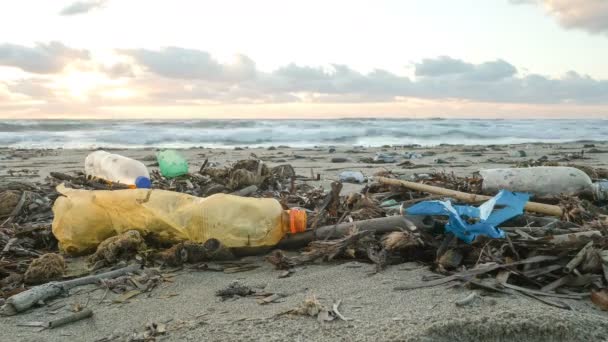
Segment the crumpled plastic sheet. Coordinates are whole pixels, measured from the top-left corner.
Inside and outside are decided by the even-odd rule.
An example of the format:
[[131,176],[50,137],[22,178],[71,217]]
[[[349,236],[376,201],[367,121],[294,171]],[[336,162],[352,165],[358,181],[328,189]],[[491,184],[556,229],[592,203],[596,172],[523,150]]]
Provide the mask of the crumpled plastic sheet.
[[[484,235],[494,238],[504,238],[505,233],[496,226],[510,219],[522,214],[525,206],[529,199],[530,195],[526,193],[517,193],[506,190],[501,190],[498,194],[478,207],[463,205],[454,205],[449,201],[427,201],[419,203],[406,209],[407,214],[414,215],[440,215],[449,217],[448,222],[445,227],[446,231],[453,233],[454,235],[467,243],[471,243],[478,235]],[[466,219],[478,219],[475,223],[468,223]],[[495,206],[503,207],[494,211]]]

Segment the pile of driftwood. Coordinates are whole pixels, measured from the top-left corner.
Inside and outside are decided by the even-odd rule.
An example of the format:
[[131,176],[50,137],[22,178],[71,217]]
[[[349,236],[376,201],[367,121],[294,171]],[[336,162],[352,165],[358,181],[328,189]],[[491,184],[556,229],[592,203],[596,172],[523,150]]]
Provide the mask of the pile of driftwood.
[[[376,264],[378,272],[388,264],[412,261],[425,263],[438,273],[437,277],[420,282],[400,285],[394,290],[402,290],[456,283],[502,293],[517,293],[531,297],[547,304],[566,309],[571,307],[560,299],[581,299],[591,296],[592,301],[606,310],[608,297],[605,289],[608,285],[608,221],[600,204],[584,203],[576,198],[564,198],[559,205],[530,202],[525,207],[530,213],[504,223],[501,227],[506,233],[506,239],[492,239],[481,236],[471,244],[464,243],[442,229],[445,223],[441,218],[400,216],[361,221],[326,227],[317,233],[317,241],[310,243],[301,255],[289,256],[280,251],[276,251],[266,259],[280,269],[289,269],[304,263],[341,258],[365,258]],[[378,183],[369,187],[381,193],[380,197],[368,194],[369,198],[398,198],[404,210],[410,205],[426,199],[450,199],[462,203],[480,203],[490,198],[479,194],[465,193],[450,189],[470,188],[477,181],[467,178],[459,178],[442,174],[420,183],[377,177]],[[290,248],[298,236],[285,240],[280,247]],[[439,184],[443,182],[446,187],[438,187],[424,183]]]
[[[411,182],[390,178],[390,172],[385,172],[358,192],[343,195],[341,182],[333,182],[328,189],[310,186],[306,181],[318,178],[298,176],[289,164],[270,168],[257,158],[237,162],[229,167],[217,168],[204,164],[198,172],[168,180],[156,172],[152,173],[153,187],[203,196],[219,193],[231,193],[241,196],[274,197],[286,208],[299,207],[308,210],[308,229],[305,233],[287,236],[266,259],[288,275],[301,264],[325,262],[342,259],[366,260],[376,265],[376,272],[380,272],[388,265],[412,261],[420,262],[437,272],[437,276],[420,282],[399,284],[395,290],[405,290],[419,287],[458,283],[491,291],[522,294],[561,308],[570,307],[564,300],[591,297],[594,302],[605,306],[608,298],[604,289],[608,284],[607,222],[602,203],[569,198],[551,203],[528,202],[525,214],[500,226],[506,233],[506,239],[479,238],[469,245],[445,232],[445,217],[405,216],[406,208],[423,200],[450,199],[458,203],[479,204],[489,198],[480,194],[480,179],[475,177],[463,178],[443,173],[427,175]],[[126,187],[75,174],[52,173],[42,184],[12,183],[0,185],[0,297],[6,301],[3,312],[10,314],[21,312],[40,302],[81,284],[106,282],[114,277],[144,277],[142,269],[160,266],[179,266],[189,262],[196,269],[218,269],[226,272],[250,270],[254,265],[219,266],[208,263],[209,259],[233,259],[232,251],[220,250],[211,242],[202,245],[187,243],[164,247],[145,236],[126,234],[108,239],[88,261],[92,272],[100,272],[90,277],[65,279],[66,262],[58,253],[56,242],[50,230],[52,204],[57,196],[55,186],[62,183],[69,187],[94,190],[118,190]],[[123,261],[138,263],[113,271],[109,269]]]

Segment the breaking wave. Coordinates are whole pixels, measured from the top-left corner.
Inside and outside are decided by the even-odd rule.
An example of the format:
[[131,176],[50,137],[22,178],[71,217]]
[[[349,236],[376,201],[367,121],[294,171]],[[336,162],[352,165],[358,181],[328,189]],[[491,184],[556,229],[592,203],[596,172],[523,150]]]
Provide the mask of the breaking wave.
[[203,146],[216,147],[288,145],[294,147],[309,147],[317,145],[358,145],[369,146],[418,144],[428,146],[443,144],[500,144],[546,142],[562,142],[582,140],[597,141],[608,140],[608,120],[539,120],[427,119],[340,119],[336,120],[186,120],[182,121],[162,120],[13,120],[0,121],[0,146],[19,148],[125,148],[164,147],[183,148]]

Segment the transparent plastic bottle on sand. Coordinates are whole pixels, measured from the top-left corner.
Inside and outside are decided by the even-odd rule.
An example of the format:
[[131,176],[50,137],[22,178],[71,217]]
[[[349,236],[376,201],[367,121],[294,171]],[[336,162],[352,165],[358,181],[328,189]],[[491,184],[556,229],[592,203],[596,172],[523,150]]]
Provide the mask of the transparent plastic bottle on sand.
[[157,158],[159,164],[159,168],[162,175],[168,178],[172,178],[187,174],[188,172],[188,164],[185,158],[176,151],[172,150],[165,150],[158,153]]
[[62,250],[70,254],[79,254],[93,250],[104,240],[112,236],[131,230],[137,230],[143,235],[152,234],[161,241],[172,243],[183,241],[203,243],[216,238],[226,248],[275,246],[288,232],[294,234],[306,230],[306,212],[298,209],[284,210],[277,200],[269,198],[251,198],[222,194],[217,194],[204,198],[168,191],[139,189],[133,190],[99,191],[68,189],[61,185],[57,189],[62,195],[56,201],[53,208],[54,216],[52,230],[59,243]]
[[139,161],[116,154],[112,154],[104,151],[96,151],[89,154],[85,160],[85,175],[103,179],[109,182],[119,183],[139,188],[150,188],[151,184],[149,173],[145,165]]

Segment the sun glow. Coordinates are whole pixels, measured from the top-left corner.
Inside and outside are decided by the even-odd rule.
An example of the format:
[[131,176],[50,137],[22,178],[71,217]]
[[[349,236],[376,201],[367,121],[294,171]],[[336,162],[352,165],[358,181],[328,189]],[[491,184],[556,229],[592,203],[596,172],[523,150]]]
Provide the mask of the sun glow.
[[100,92],[100,95],[106,98],[115,99],[124,99],[131,98],[136,96],[136,92],[134,90],[126,88],[116,88],[109,90]]
[[83,100],[87,100],[91,92],[97,88],[103,86],[106,79],[103,75],[92,72],[70,72],[58,80],[57,83],[58,88],[65,90],[68,95],[76,99]]
[[87,101],[93,96],[100,96],[105,98],[120,99],[134,97],[136,92],[126,87],[126,80],[108,78],[106,75],[98,72],[71,70],[62,75],[54,84],[55,90],[61,92],[75,100],[83,101]]

